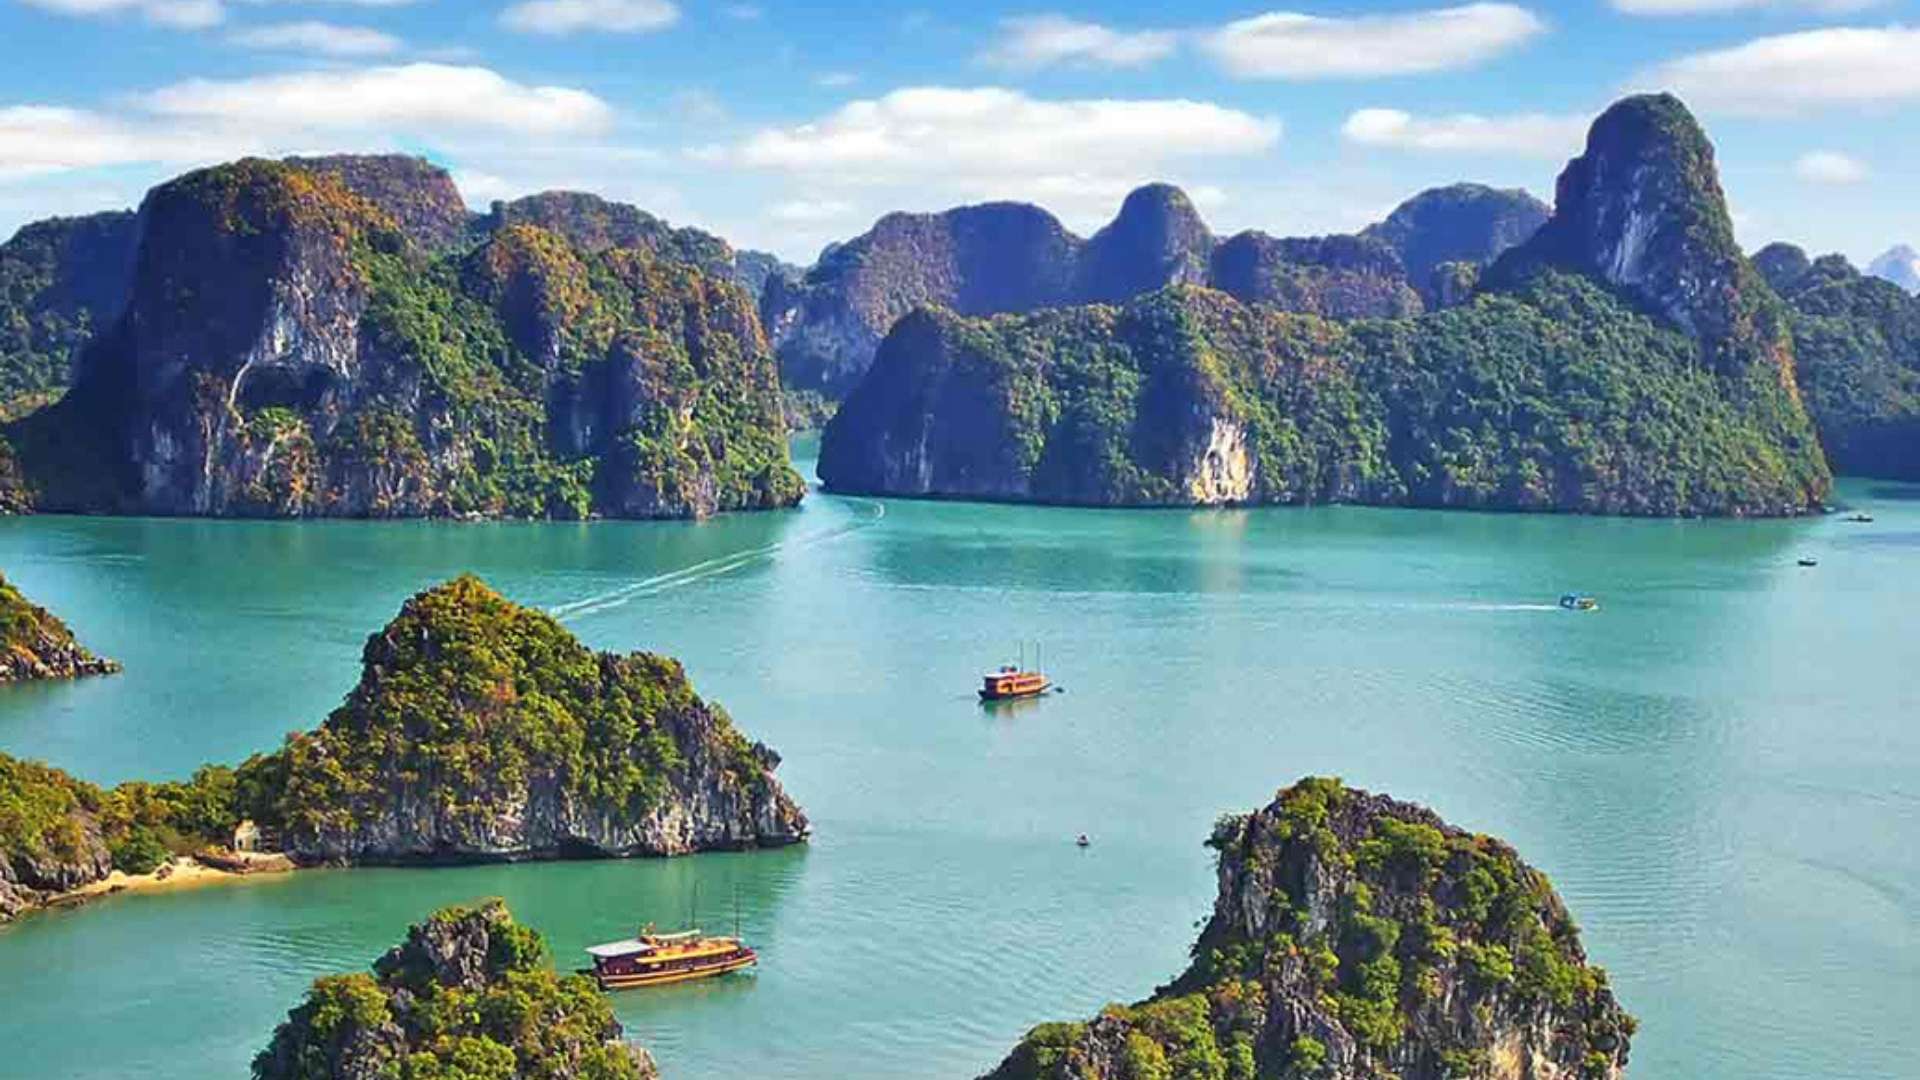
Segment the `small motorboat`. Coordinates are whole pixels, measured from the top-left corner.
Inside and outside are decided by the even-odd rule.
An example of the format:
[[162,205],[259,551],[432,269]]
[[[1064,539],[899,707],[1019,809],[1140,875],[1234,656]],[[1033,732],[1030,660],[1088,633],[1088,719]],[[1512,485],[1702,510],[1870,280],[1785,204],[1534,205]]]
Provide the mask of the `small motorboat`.
[[1091,840],[1087,834],[1082,833],[1077,838],[1075,842],[1077,847],[1082,848],[1087,848],[1091,846]]
[[1569,593],[1560,597],[1559,606],[1563,609],[1571,611],[1598,611],[1599,605],[1597,598],[1586,594]]
[[1817,567],[1819,565],[1818,560],[1810,557],[1803,557],[1798,560],[1798,566],[1805,568]]
[[1875,519],[1872,514],[1862,513],[1856,513],[1847,518],[1848,521],[1854,523],[1873,523]]

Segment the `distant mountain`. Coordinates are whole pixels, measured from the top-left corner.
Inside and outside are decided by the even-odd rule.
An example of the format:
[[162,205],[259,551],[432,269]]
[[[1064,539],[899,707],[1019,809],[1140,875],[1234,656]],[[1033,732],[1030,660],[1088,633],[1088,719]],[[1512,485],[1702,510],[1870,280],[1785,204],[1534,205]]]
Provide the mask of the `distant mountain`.
[[1868,273],[1892,282],[1910,293],[1920,293],[1920,252],[1916,252],[1912,246],[1902,244],[1895,246],[1869,263]]
[[[779,355],[785,385],[842,397],[866,371],[880,342],[896,320],[920,304],[936,304],[963,315],[1015,314],[1086,303],[1120,303],[1173,284],[1218,288],[1244,300],[1337,319],[1408,315],[1442,299],[1433,274],[1442,261],[1481,265],[1527,236],[1546,218],[1544,208],[1525,194],[1468,185],[1421,194],[1362,235],[1279,239],[1251,230],[1221,241],[1214,236],[1187,195],[1173,185],[1150,184],[1129,194],[1112,223],[1084,241],[1044,210],[1024,203],[996,203],[931,214],[892,214],[862,236],[830,248],[801,281],[780,281],[762,295],[761,316]],[[1406,258],[1418,260],[1410,274]]]
[[1920,300],[1889,280],[1860,272],[1840,254],[1811,260],[1797,247],[1776,243],[1757,254],[1754,261],[1792,308],[1799,388],[1817,428],[1832,469],[1837,473],[1920,481]]
[[[1585,153],[1562,173],[1554,215],[1527,240],[1501,256],[1465,303],[1425,314],[1334,320],[1180,284],[1113,306],[1074,306],[988,321],[924,307],[895,323],[871,368],[824,431],[818,472],[831,491],[1102,505],[1164,505],[1349,502],[1659,515],[1789,515],[1819,506],[1831,479],[1795,390],[1789,312],[1735,245],[1709,142],[1685,108],[1673,97],[1638,97],[1618,103],[1594,123]],[[1275,241],[1280,282],[1292,281],[1295,253],[1342,266],[1348,282],[1397,264],[1399,256],[1376,236],[1311,242]],[[1257,245],[1239,237],[1218,245],[1214,283],[1244,294],[1263,281]]]
[[1360,235],[1386,243],[1398,254],[1408,277],[1431,307],[1437,300],[1435,272],[1446,263],[1486,265],[1508,249],[1530,238],[1550,217],[1550,208],[1526,191],[1463,183],[1422,192],[1399,206],[1385,221],[1369,227]]

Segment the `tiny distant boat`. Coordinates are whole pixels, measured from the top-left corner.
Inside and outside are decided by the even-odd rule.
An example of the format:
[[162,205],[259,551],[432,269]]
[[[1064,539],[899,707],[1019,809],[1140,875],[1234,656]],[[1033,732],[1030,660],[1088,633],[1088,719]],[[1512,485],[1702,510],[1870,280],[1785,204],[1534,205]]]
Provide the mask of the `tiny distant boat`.
[[1079,835],[1075,842],[1077,847],[1083,848],[1087,848],[1091,846],[1091,839],[1084,833]]
[[602,990],[617,990],[669,984],[722,975],[756,965],[757,953],[737,937],[708,936],[696,930],[665,934],[655,933],[650,925],[633,938],[594,946],[585,949],[594,966],[581,972],[592,976]]
[[1850,516],[1847,520],[1854,523],[1872,523],[1876,520],[1871,514],[1863,513],[1857,513]]
[[1809,557],[1803,557],[1798,560],[1798,566],[1808,568],[1819,566],[1817,559]]
[[1035,697],[1045,694],[1052,688],[1051,682],[1044,674],[1034,671],[1023,671],[1011,664],[984,675],[978,696],[984,701],[1004,701]]
[[1590,595],[1569,593],[1560,597],[1559,606],[1564,609],[1571,611],[1596,611],[1599,607],[1598,599]]

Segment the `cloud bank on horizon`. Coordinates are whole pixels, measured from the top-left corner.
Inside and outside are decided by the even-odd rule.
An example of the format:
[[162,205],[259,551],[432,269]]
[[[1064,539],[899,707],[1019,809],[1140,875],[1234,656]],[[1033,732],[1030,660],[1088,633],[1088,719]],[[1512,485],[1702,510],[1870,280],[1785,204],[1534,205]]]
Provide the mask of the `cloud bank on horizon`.
[[800,260],[887,212],[1006,197],[1040,202],[1083,229],[1103,220],[1131,187],[1156,178],[1185,184],[1222,224],[1281,232],[1330,232],[1360,225],[1417,188],[1466,178],[1549,193],[1557,164],[1577,151],[1589,120],[1615,96],[1649,88],[1678,92],[1710,125],[1749,245],[1781,237],[1861,258],[1919,230],[1898,179],[1919,168],[1920,33],[1904,0],[1613,0],[1581,7],[1484,1],[1454,4],[1190,4],[1173,23],[1161,6],[1122,0],[1076,11],[940,3],[893,15],[850,4],[706,3],[662,0],[0,0],[0,24],[20,61],[0,77],[0,235],[35,217],[127,205],[150,185],[182,169],[250,154],[393,150],[423,154],[451,167],[474,203],[555,187],[587,188]]

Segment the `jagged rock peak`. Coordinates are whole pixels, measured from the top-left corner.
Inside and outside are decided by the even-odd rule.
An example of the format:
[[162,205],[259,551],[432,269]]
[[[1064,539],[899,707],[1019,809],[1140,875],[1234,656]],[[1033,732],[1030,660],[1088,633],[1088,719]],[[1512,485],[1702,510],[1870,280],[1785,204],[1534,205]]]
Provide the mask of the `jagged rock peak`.
[[1783,293],[1811,269],[1813,264],[1805,250],[1793,244],[1777,242],[1764,247],[1754,254],[1752,260],[1755,267],[1772,288]]
[[1083,302],[1120,302],[1145,292],[1171,284],[1206,284],[1215,238],[1186,193],[1172,184],[1156,183],[1137,188],[1126,197],[1115,219],[1090,240],[1083,255],[1076,298]]

